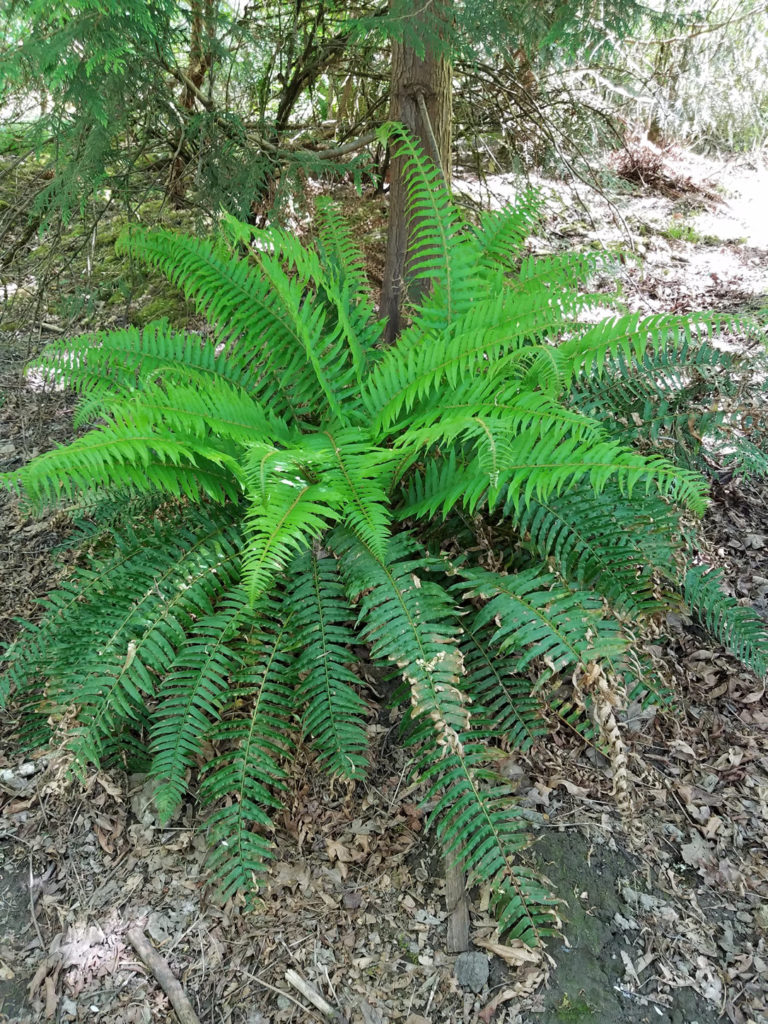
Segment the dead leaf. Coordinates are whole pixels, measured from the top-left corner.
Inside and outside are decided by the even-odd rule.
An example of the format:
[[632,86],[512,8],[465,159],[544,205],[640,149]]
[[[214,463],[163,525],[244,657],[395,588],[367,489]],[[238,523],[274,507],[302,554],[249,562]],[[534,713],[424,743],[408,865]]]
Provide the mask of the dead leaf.
[[331,862],[338,861],[343,864],[352,863],[355,858],[352,852],[340,842],[333,840],[325,840],[326,852],[328,857]]
[[692,747],[684,741],[679,739],[673,739],[670,743],[670,753],[674,756],[684,760],[696,760],[696,754]]
[[517,939],[511,946],[485,939],[474,938],[474,944],[501,958],[511,967],[518,967],[524,964],[535,964],[541,962],[541,953],[526,946]]
[[549,780],[549,786],[553,789],[559,786],[563,786],[570,795],[579,798],[588,798],[591,791],[587,788],[579,786],[567,779],[563,778],[554,778]]
[[713,852],[712,848],[698,833],[694,833],[690,842],[681,846],[681,855],[684,862],[690,866],[700,868],[706,864],[712,865],[713,861]]
[[518,998],[518,994],[515,989],[504,989],[495,996],[478,1014],[478,1019],[484,1022],[484,1024],[490,1024],[499,1006],[513,999]]
[[43,1015],[49,1019],[54,1017],[59,1000],[58,994],[56,993],[54,979],[50,975],[45,978],[44,988],[45,990],[45,1005],[43,1011]]

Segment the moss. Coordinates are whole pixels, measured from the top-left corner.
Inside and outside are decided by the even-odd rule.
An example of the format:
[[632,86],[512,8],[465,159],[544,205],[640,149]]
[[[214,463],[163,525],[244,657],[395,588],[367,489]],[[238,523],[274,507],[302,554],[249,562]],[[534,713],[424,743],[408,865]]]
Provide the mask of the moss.
[[594,1009],[583,999],[578,998],[573,1000],[565,993],[560,1004],[556,1007],[554,1012],[558,1020],[565,1022],[578,1022],[591,1019],[594,1015]]
[[[192,308],[176,291],[164,290],[134,310],[131,316],[132,323],[138,327],[143,327],[151,321],[166,318],[173,327],[184,327],[192,314]],[[124,300],[123,296],[119,297]]]
[[690,224],[683,224],[679,225],[673,225],[665,229],[662,233],[663,237],[672,240],[678,240],[693,244],[697,243],[702,241],[702,237]]

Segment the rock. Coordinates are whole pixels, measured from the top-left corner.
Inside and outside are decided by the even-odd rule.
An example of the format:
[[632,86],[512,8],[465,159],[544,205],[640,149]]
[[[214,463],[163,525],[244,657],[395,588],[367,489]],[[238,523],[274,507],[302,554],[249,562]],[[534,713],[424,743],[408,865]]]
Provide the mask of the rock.
[[466,952],[459,955],[455,964],[454,973],[460,986],[478,994],[488,982],[489,974],[489,961],[487,955],[477,952]]

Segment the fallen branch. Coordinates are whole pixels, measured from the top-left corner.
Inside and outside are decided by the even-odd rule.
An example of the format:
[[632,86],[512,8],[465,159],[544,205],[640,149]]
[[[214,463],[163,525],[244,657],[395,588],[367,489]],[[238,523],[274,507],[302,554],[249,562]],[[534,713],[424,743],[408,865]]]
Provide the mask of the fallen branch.
[[284,976],[286,981],[296,989],[323,1014],[330,1017],[336,1017],[336,1010],[329,1004],[325,1000],[313,987],[294,970],[287,969]]
[[182,986],[173,974],[165,960],[159,955],[144,935],[143,929],[137,926],[129,930],[126,934],[128,941],[160,986],[172,1005],[180,1024],[201,1024]]

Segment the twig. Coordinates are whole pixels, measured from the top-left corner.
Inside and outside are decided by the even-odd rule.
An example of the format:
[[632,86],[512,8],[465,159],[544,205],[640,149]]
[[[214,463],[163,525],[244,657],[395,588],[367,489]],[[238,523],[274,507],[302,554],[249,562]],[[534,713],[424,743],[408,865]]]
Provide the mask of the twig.
[[686,42],[694,38],[707,34],[711,34],[747,19],[759,16],[768,10],[768,5],[762,5],[746,11],[737,16],[735,13],[726,19],[720,22],[706,25],[684,34],[658,39],[644,39],[632,37],[626,37],[623,42],[632,44],[645,46],[654,45],[666,45],[681,42]]
[[40,942],[41,951],[45,951],[45,946],[38,923],[35,908],[34,879],[32,855],[30,851],[29,858],[29,897],[31,918],[38,938]]
[[364,147],[377,139],[378,131],[371,131],[357,138],[333,148],[315,150],[305,149],[296,150],[302,152],[310,153],[318,159],[333,159]]
[[242,975],[255,982],[271,992],[284,997],[305,1012],[315,1017],[312,1009],[304,1004],[294,997],[289,992],[272,985],[263,979],[246,971],[241,970]]
[[304,979],[297,972],[292,969],[287,969],[284,976],[286,981],[296,989],[322,1013],[329,1017],[336,1017],[336,1010]]
[[430,119],[423,91],[419,90],[416,94],[416,99],[420,114],[425,135],[429,145],[430,155],[435,165],[440,172],[444,182],[447,182],[445,169],[442,165],[439,148]]
[[185,992],[165,961],[156,951],[147,939],[142,928],[137,926],[128,930],[126,937],[133,948],[154,977],[169,1000],[175,1012],[180,1024],[201,1024]]
[[[377,136],[377,131],[371,131],[358,138],[333,148],[316,150],[302,147],[293,150],[289,148],[284,150],[262,137],[258,141],[259,147],[270,153],[283,154],[311,155],[319,159],[332,159],[363,148],[375,140]],[[197,86],[179,69],[163,61],[164,68],[181,84],[190,91],[205,108],[216,117],[217,122],[231,135],[233,127],[220,116],[215,104],[205,96]]]

